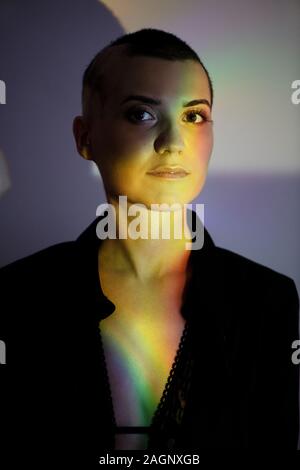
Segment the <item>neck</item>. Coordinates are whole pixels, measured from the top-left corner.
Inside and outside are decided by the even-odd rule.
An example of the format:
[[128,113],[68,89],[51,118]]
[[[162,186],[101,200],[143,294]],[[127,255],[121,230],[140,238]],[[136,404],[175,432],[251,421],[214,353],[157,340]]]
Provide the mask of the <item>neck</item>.
[[[143,206],[134,205],[127,201],[126,206],[121,201],[113,199],[107,201],[114,206],[116,218],[116,239],[105,239],[101,246],[101,253],[102,261],[108,268],[129,274],[141,281],[162,277],[168,274],[184,274],[191,250],[186,248],[192,237],[187,223],[186,206],[181,206],[178,210],[166,211],[154,211]],[[138,211],[133,211],[134,207],[138,207]]]

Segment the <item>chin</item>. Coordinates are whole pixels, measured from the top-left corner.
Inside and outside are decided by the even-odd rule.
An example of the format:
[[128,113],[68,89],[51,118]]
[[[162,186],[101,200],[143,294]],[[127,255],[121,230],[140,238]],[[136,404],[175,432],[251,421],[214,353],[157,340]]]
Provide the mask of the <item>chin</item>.
[[155,204],[161,206],[166,205],[166,207],[161,207],[160,206],[159,211],[163,212],[166,211],[175,211],[184,206],[185,205],[190,203],[192,199],[184,197],[180,198],[176,197],[171,197],[159,198],[145,204],[149,209],[151,209],[151,205]]

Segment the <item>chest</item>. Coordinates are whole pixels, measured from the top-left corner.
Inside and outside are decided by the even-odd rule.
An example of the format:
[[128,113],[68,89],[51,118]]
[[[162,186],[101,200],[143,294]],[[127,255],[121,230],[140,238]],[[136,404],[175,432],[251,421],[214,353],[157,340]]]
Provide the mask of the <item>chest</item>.
[[184,279],[176,277],[159,282],[153,282],[148,285],[139,285],[125,278],[114,279],[104,273],[101,277],[101,285],[105,294],[116,306],[115,312],[100,322],[100,328],[116,421],[118,426],[149,426],[156,409],[163,394],[179,345],[185,325],[185,321],[180,311]]

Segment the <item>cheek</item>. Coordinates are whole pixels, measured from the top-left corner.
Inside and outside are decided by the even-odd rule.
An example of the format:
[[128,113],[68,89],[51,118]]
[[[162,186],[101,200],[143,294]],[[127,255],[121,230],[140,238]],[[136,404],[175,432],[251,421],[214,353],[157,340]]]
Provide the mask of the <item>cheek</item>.
[[128,128],[128,125],[126,129],[122,128],[116,128],[113,133],[107,133],[103,147],[110,160],[114,163],[117,163],[123,166],[131,165],[135,164],[138,160],[142,160],[147,151],[147,143],[145,137],[138,134],[136,130]]
[[211,130],[206,131],[201,133],[196,136],[191,143],[191,149],[194,156],[193,160],[195,165],[199,168],[207,165],[210,159],[213,147],[213,134]]
[[200,134],[198,138],[198,147],[202,154],[204,158],[210,158],[210,155],[212,151],[213,145],[213,133],[211,127],[209,127],[203,131],[204,132]]
[[213,140],[211,137],[210,141],[209,141],[204,144],[203,153],[203,161],[207,164],[209,163],[212,152],[213,146]]
[[104,181],[110,188],[117,192],[120,192],[125,195],[129,188],[133,189],[138,184],[138,180],[137,176],[140,176],[142,169],[145,165],[147,150],[147,146],[142,143],[140,139],[124,133],[125,134],[112,137],[111,135],[101,142],[99,140],[97,147],[97,156],[101,173]]

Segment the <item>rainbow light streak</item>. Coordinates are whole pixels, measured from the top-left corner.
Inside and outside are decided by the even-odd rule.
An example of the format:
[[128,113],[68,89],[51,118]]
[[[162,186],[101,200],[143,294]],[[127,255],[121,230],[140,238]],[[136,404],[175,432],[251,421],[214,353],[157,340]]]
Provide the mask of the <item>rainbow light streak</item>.
[[[131,415],[136,425],[150,425],[154,413],[157,407],[170,372],[170,366],[166,367],[166,363],[160,358],[169,358],[175,361],[167,342],[157,342],[158,333],[157,328],[149,315],[149,321],[145,321],[145,315],[142,320],[136,319],[134,330],[128,328],[128,323],[120,317],[117,323],[113,322],[109,329],[109,334],[105,332],[105,327],[99,326],[105,348],[113,357],[117,364],[117,370],[120,378],[119,384],[126,384],[123,393],[129,399],[128,403],[135,403],[139,402],[139,406],[134,406]],[[157,380],[158,376],[166,379],[164,380]],[[161,389],[161,383],[165,383],[163,389]],[[128,425],[128,423],[119,423],[122,425]]]

